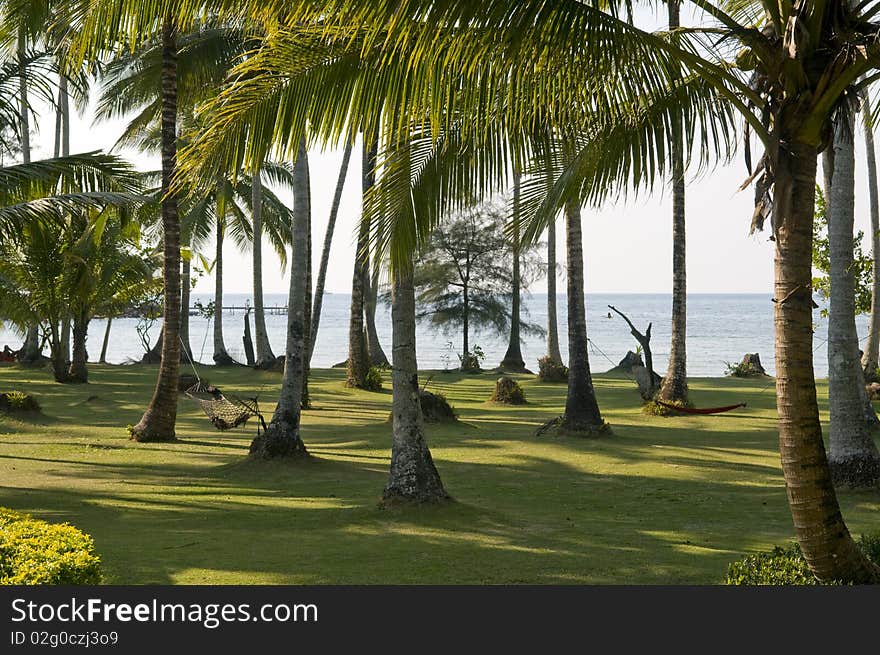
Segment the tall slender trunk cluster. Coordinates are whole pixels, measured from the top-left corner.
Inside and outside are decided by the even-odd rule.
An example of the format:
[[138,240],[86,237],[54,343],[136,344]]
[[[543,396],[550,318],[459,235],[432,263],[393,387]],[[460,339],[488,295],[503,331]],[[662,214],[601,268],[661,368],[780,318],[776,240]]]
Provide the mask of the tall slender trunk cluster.
[[385,504],[438,502],[448,498],[428,447],[424,432],[424,425],[420,401],[416,352],[415,293],[413,283],[412,261],[406,268],[393,272],[392,293],[392,420],[393,424],[392,457],[389,478],[383,493],[383,500]]
[[559,345],[556,288],[556,230],[555,219],[552,219],[548,227],[547,238],[547,356],[557,363],[562,364],[562,359]]
[[307,266],[308,254],[305,245],[307,241],[310,215],[306,146],[304,139],[299,145],[293,176],[293,187],[294,199],[293,210],[291,270],[288,303],[288,318],[284,368],[279,399],[271,421],[266,431],[254,439],[249,452],[256,457],[266,459],[285,457],[307,457],[308,453],[300,435],[301,406],[306,352],[306,334],[308,327],[305,321],[307,290]]
[[[367,350],[371,366],[388,367],[389,362],[379,340],[375,321],[378,301],[379,273],[382,265],[374,256],[371,268],[369,255],[365,255],[365,275],[370,271],[364,282],[365,290],[365,297],[364,306]],[[363,193],[366,194],[376,183],[376,166],[378,154],[378,135],[374,135],[373,139],[368,144],[365,136],[365,156],[363,176]],[[382,234],[379,230],[375,236],[377,241],[381,241]],[[381,230],[381,225],[376,229]]]
[[508,347],[500,365],[501,369],[512,372],[526,372],[525,364],[522,356],[520,332],[521,322],[521,283],[520,260],[520,227],[519,222],[520,200],[520,186],[521,178],[519,170],[515,169],[513,175],[513,214],[514,230],[511,241],[512,259],[512,274],[511,323]]
[[170,192],[176,166],[177,130],[177,59],[176,30],[172,19],[166,16],[162,30],[161,116],[162,199],[161,206],[163,233],[164,316],[161,360],[157,383],[151,402],[140,421],[131,430],[132,438],[141,442],[174,440],[177,410],[180,357],[179,323],[180,301],[180,225],[176,195]]
[[[361,220],[357,237],[352,286],[349,328],[349,351],[347,365],[347,387],[363,387],[370,365],[369,354],[364,321],[365,295],[369,292],[369,258],[368,254],[369,236],[369,225],[364,214]],[[362,188],[364,196],[374,183],[374,158],[365,136],[362,164]]]
[[591,434],[608,430],[607,425],[603,419],[597,401],[590,371],[584,293],[584,268],[580,208],[575,201],[567,201],[565,205],[567,264],[568,333],[569,365],[568,387],[565,409],[561,427],[566,432]]
[[854,145],[851,132],[839,124],[835,130],[833,145],[833,157],[826,157],[824,170],[832,169],[830,189],[826,189],[830,264],[830,295],[828,329],[829,396],[830,420],[829,440],[830,448],[828,459],[832,479],[837,486],[858,487],[874,487],[880,482],[880,455],[869,432],[863,409],[865,402],[864,377],[859,356],[859,344],[855,321],[855,283],[853,271],[853,244],[855,177]]
[[323,244],[322,253],[314,295],[311,321],[308,359],[311,360],[319,328],[323,301],[324,290],[331,247],[346,177],[353,148],[353,140],[347,139],[344,149],[342,161],[328,220]]
[[276,358],[272,350],[268,337],[265,316],[262,276],[262,183],[260,170],[256,169],[252,176],[252,210],[253,243],[252,252],[253,275],[254,315],[254,331],[256,354],[256,360],[255,364],[257,368],[269,368],[274,366]]
[[812,357],[812,278],[811,261],[817,149],[781,134],[779,139],[788,145],[775,154],[774,173],[776,182],[773,206],[775,233],[775,275],[774,308],[777,404],[779,419],[780,456],[794,525],[805,558],[813,572],[823,581],[839,580],[864,582],[880,580],[880,570],[869,562],[851,537],[841,514],[832,482],[820,426]]

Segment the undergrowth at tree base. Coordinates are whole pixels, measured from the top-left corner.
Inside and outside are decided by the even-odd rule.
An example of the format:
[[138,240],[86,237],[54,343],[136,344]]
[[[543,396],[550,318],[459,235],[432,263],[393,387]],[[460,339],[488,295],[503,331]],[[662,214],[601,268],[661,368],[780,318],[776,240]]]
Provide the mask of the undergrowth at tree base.
[[589,426],[581,426],[573,427],[566,421],[566,417],[563,415],[550,420],[541,425],[535,432],[535,436],[553,436],[562,437],[595,438],[609,436],[613,434],[610,424],[603,420],[601,425]]
[[[645,403],[642,408],[642,413],[649,415],[666,417],[680,415],[674,408],[668,407],[662,404],[655,399]],[[668,404],[676,407],[693,408],[693,404],[689,401],[673,400],[675,401],[662,401]]]
[[[841,582],[835,581],[824,583],[818,580],[809,568],[798,543],[795,542],[784,546],[776,546],[771,550],[750,555],[729,564],[724,584],[737,586],[766,585],[841,585]],[[873,563],[880,565],[880,530],[863,534],[857,542],[859,547]]]

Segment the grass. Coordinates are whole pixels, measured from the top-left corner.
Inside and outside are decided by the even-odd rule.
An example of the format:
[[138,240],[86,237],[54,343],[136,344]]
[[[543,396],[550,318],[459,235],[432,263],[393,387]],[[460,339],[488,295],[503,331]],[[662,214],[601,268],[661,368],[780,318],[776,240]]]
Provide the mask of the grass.
[[[15,419],[0,415],[0,504],[52,521],[68,521],[93,535],[110,583],[234,584],[413,583],[663,583],[719,583],[730,561],[794,537],[777,454],[774,392],[765,379],[694,379],[689,382],[695,406],[714,406],[746,401],[749,407],[721,415],[662,418],[643,414],[635,385],[627,379],[600,375],[595,379],[599,400],[614,435],[593,440],[533,436],[534,429],[563,409],[565,385],[537,383],[531,376],[517,376],[530,400],[526,406],[504,406],[487,402],[497,376],[434,373],[428,389],[445,394],[460,415],[460,424],[428,426],[429,443],[445,485],[457,502],[448,506],[381,510],[377,503],[386,479],[390,455],[389,392],[369,393],[344,388],[344,370],[313,370],[310,388],[315,409],[304,413],[303,436],[314,459],[302,464],[249,462],[246,456],[254,425],[224,433],[216,432],[194,402],[181,398],[177,444],[138,444],[128,440],[125,426],[137,422],[155,384],[155,366],[93,366],[90,385],[56,385],[46,372],[0,367],[0,389],[24,389],[42,404],[44,416]],[[279,374],[204,368],[212,383],[243,396],[259,393],[267,411],[279,385]],[[844,514],[853,533],[878,527],[879,493],[841,493]],[[823,416],[827,420],[826,388],[820,386]]]

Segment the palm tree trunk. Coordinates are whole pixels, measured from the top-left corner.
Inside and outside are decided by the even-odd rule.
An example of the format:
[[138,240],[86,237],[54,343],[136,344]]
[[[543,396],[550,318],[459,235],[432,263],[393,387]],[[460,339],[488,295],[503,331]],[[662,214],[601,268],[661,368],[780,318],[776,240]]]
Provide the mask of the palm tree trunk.
[[305,141],[303,139],[299,145],[294,171],[294,195],[292,237],[293,242],[288,307],[288,319],[284,366],[280,397],[271,421],[266,431],[254,439],[249,452],[254,456],[266,459],[282,457],[304,457],[309,456],[300,435],[301,404],[304,370],[306,325],[305,316],[307,269],[307,250],[302,247],[308,237],[308,219],[310,212],[308,190],[308,176]]
[[102,364],[106,364],[106,359],[107,353],[112,322],[112,317],[107,316],[107,321],[105,329],[99,361]]
[[506,371],[517,372],[526,372],[525,364],[522,357],[520,332],[521,322],[521,289],[519,225],[520,189],[520,174],[518,170],[514,170],[513,176],[514,230],[511,245],[513,258],[512,267],[512,287],[511,322],[508,348],[500,364],[500,368]]
[[[55,157],[69,155],[69,103],[67,83],[67,78],[63,75],[59,75],[58,108],[56,112],[56,124],[55,147],[54,153]],[[66,362],[71,362],[70,344],[71,340],[71,318],[69,310],[62,315],[61,343],[62,357]]]
[[392,416],[393,426],[392,455],[389,478],[383,493],[384,504],[434,502],[448,499],[425,438],[420,400],[416,354],[416,326],[412,263],[405,269],[393,273],[392,302]]
[[223,332],[223,247],[225,232],[225,226],[222,218],[218,216],[216,235],[216,256],[214,269],[215,279],[215,298],[213,332],[213,342],[214,346],[213,361],[217,366],[227,366],[235,363],[227,352],[225,346]]
[[171,17],[166,17],[163,23],[162,36],[161,105],[162,201],[161,207],[163,231],[164,320],[163,327],[162,354],[157,383],[151,402],[138,424],[131,429],[132,438],[140,442],[174,440],[178,397],[178,384],[180,360],[179,318],[180,306],[180,227],[176,195],[170,192],[176,167],[177,79],[177,53],[175,27]]
[[[362,215],[357,238],[352,286],[349,327],[349,347],[346,385],[352,387],[363,387],[370,364],[364,324],[364,299],[368,277],[368,252],[369,224]],[[365,144],[363,158],[362,188],[364,193],[372,186],[370,157]]]
[[257,368],[268,368],[274,365],[276,358],[271,347],[266,326],[263,292],[262,269],[262,186],[260,169],[256,169],[252,176],[252,208],[253,240],[252,260],[253,264],[254,325],[254,330]]
[[[859,346],[855,320],[853,261],[853,239],[855,180],[854,144],[851,135],[845,134],[843,128],[837,127],[834,137],[833,173],[831,187],[827,190],[828,204],[828,225],[831,287],[829,308],[828,341],[830,430],[829,434],[830,452],[828,457],[832,480],[839,487],[875,487],[880,481],[880,454],[869,433],[863,412],[864,378],[859,357]],[[831,168],[826,157],[826,168]]]
[[556,283],[556,234],[555,219],[552,219],[548,227],[547,240],[547,355],[555,362],[562,364],[562,359],[559,344],[557,310]]
[[88,327],[90,320],[87,312],[84,310],[77,313],[73,322],[73,349],[69,372],[69,377],[70,381],[80,383],[88,383],[87,355],[87,343]]
[[353,147],[352,140],[347,140],[344,148],[342,161],[326,229],[313,302],[308,359],[310,361],[313,353],[320,323],[327,269],[329,261],[330,252],[343,190]]
[[[380,262],[374,258],[370,276],[365,281],[365,318],[367,341],[367,348],[370,364],[374,366],[386,367],[390,364],[379,340],[375,322],[377,306]],[[363,189],[364,195],[375,183],[376,177],[375,170],[378,153],[378,135],[374,135],[368,146],[365,140],[363,181]],[[370,269],[369,255],[365,255],[365,275]],[[381,241],[382,237],[381,232],[376,234],[377,241]],[[377,229],[381,230],[381,225]]]
[[781,462],[791,511],[799,543],[811,569],[821,581],[865,582],[880,580],[880,570],[869,562],[852,539],[843,520],[833,486],[821,432],[812,359],[812,328],[811,259],[817,153],[815,147],[790,140],[785,148],[780,148],[774,172],[776,182],[773,208],[776,237],[774,308],[777,400]]
[[306,245],[306,277],[304,314],[303,319],[305,328],[304,337],[304,352],[302,364],[303,368],[303,381],[301,399],[301,409],[310,409],[309,381],[310,369],[310,363],[308,355],[311,351],[311,335],[310,331],[312,308],[312,235],[310,171],[307,150],[301,154],[306,186],[308,217]]
[[[688,397],[686,355],[686,246],[685,191],[682,134],[681,125],[677,122],[673,127],[670,148],[672,160],[672,216],[673,276],[671,342],[667,373],[658,394],[659,398],[667,402],[687,403]],[[673,30],[680,26],[680,0],[667,0],[669,28]]]
[[[17,46],[17,55],[19,67],[19,119],[20,139],[23,163],[30,163],[31,157],[29,126],[29,107],[26,62],[26,33],[24,27],[20,27]],[[38,325],[30,325],[27,329],[26,336],[19,359],[24,363],[32,363],[38,361],[42,355]]]
[[183,258],[182,264],[181,285],[180,320],[179,334],[182,351],[187,361],[192,361],[193,357],[190,342],[190,336],[189,332],[190,318],[191,278],[191,262],[189,258]]
[[570,201],[565,204],[566,230],[567,272],[568,332],[569,366],[568,387],[565,411],[561,427],[568,432],[591,434],[600,431],[607,431],[607,425],[602,418],[597,401],[591,375],[589,362],[584,295],[584,270],[581,227],[581,215],[580,208],[576,202]]
[[870,103],[865,90],[861,92],[862,109],[862,118],[866,151],[871,229],[871,242],[873,263],[872,270],[872,299],[868,335],[861,363],[867,381],[873,381],[877,378],[878,358],[880,354],[880,201],[878,201],[878,180],[872,119]]

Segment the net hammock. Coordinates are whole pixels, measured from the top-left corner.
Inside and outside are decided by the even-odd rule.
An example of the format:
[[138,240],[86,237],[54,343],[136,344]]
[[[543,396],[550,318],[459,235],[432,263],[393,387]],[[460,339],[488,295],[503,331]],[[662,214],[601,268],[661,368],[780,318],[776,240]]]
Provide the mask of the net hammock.
[[205,414],[218,430],[224,431],[238,427],[244,424],[252,417],[258,417],[263,421],[255,400],[249,402],[240,399],[230,400],[216,387],[207,387],[200,382],[197,383],[185,391],[185,395],[198,403]]
[[256,416],[259,420],[257,431],[259,436],[261,427],[265,431],[266,425],[256,398],[245,400],[235,397],[229,399],[216,387],[205,384],[201,379],[191,359],[186,353],[197,382],[185,390],[185,395],[199,404],[202,410],[216,428],[221,431],[230,430],[245,424],[251,418]]

